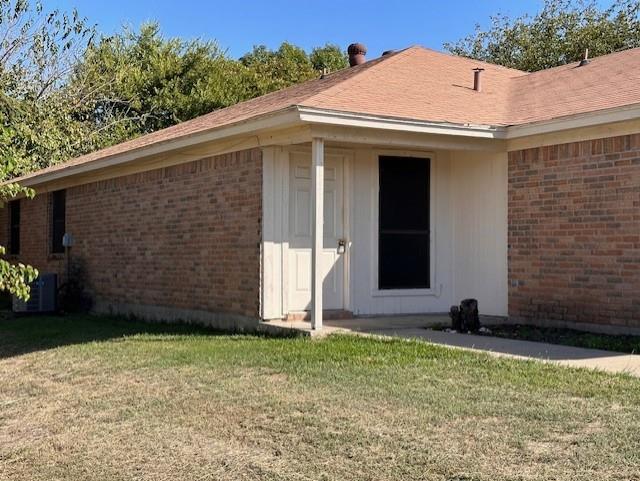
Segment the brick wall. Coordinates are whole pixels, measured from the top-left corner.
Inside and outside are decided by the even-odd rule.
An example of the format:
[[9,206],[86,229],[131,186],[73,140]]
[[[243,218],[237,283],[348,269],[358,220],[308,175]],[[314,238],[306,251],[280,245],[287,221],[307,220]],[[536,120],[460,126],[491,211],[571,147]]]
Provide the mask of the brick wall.
[[537,321],[563,321],[640,328],[640,134],[509,152],[509,167],[508,213],[509,221],[509,315],[516,320]]
[[[43,195],[30,200],[21,200],[20,256],[7,256],[9,260],[22,262],[36,266],[43,272],[62,272],[64,268],[64,257],[59,255],[50,255],[50,242],[49,231],[50,227],[49,216],[49,196]],[[8,249],[9,245],[9,210],[6,206],[0,209],[0,244]]]
[[[66,214],[66,230],[74,236],[76,243],[72,251],[73,259],[84,263],[90,289],[97,303],[104,305],[134,305],[155,306],[238,315],[253,319],[259,317],[259,297],[262,171],[261,152],[257,149],[203,159],[185,164],[83,185],[67,189]],[[22,240],[20,260],[34,265],[43,271],[63,272],[64,259],[49,255],[48,195],[44,194],[22,202],[21,234]],[[2,225],[7,226],[7,209],[1,209]],[[5,228],[2,233],[4,245],[9,230]]]

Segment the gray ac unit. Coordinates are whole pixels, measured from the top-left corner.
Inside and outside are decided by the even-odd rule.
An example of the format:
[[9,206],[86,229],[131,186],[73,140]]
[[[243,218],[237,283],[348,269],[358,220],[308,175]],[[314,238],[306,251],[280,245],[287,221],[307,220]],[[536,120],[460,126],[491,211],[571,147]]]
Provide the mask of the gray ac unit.
[[54,312],[56,308],[57,274],[53,273],[40,274],[30,285],[30,298],[26,302],[13,296],[13,311],[17,313],[37,313]]

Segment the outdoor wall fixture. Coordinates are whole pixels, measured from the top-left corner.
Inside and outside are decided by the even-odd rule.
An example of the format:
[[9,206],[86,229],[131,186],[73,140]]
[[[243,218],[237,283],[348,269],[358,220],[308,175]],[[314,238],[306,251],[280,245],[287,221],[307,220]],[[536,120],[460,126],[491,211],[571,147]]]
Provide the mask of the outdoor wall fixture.
[[71,247],[75,244],[75,240],[73,236],[69,233],[64,233],[62,240],[62,244],[65,250],[66,258],[66,282],[68,283],[71,278]]
[[75,240],[71,234],[66,232],[63,236],[62,243],[63,247],[67,248],[71,247],[75,244]]
[[346,240],[344,239],[340,239],[338,242],[338,246],[337,253],[340,254],[344,254],[346,250]]

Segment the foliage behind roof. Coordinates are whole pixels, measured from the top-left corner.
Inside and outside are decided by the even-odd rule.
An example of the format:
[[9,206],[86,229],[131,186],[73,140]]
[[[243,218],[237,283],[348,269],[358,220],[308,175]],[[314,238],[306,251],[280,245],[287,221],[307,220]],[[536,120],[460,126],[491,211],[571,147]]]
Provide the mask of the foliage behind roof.
[[[182,123],[39,171],[24,178],[129,152],[153,145],[168,142],[298,106],[395,118],[466,125],[510,126],[531,123],[640,103],[640,47],[592,59],[589,64],[578,68],[578,62],[546,70],[529,73],[415,46],[325,76],[225,108]],[[482,92],[473,91],[473,69],[478,67],[484,68]]]

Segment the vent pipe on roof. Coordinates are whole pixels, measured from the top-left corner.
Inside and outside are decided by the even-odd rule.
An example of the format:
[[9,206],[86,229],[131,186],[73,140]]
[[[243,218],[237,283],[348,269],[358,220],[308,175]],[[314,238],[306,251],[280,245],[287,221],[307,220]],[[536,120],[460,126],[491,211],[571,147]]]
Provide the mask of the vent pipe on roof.
[[586,49],[583,57],[579,64],[579,67],[589,64],[588,52],[588,48]]
[[481,92],[482,90],[482,73],[484,70],[484,68],[475,68],[473,69],[474,73],[474,82],[473,89],[476,91]]
[[363,44],[359,43],[353,43],[349,45],[347,50],[349,58],[349,63],[351,67],[362,64],[366,62],[365,56],[367,52],[366,48]]

